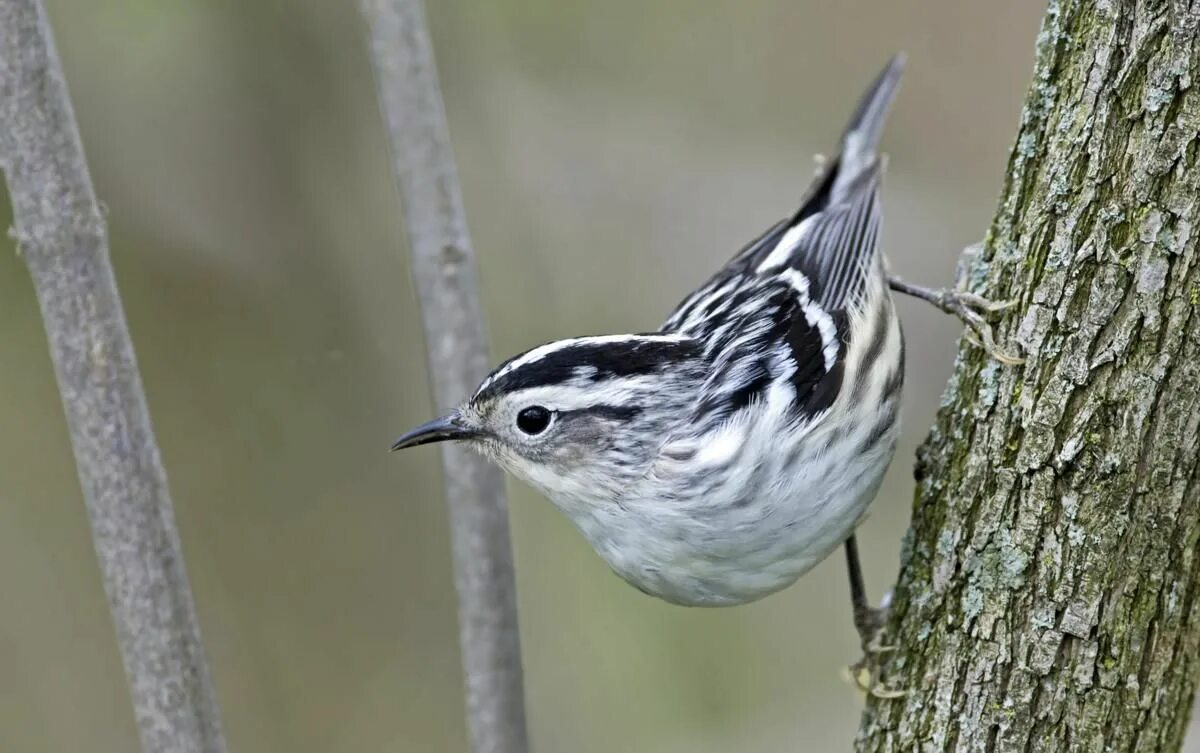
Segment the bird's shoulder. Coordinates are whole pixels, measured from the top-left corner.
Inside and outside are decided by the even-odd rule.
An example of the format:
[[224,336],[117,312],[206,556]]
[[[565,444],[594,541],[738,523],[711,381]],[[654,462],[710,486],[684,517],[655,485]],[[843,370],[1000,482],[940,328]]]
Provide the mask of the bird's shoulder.
[[766,401],[773,390],[790,387],[791,411],[801,418],[818,415],[832,403],[840,383],[843,314],[827,311],[809,295],[811,282],[801,270],[793,268],[766,273],[750,268],[725,269],[685,300],[664,326],[663,330],[694,338],[702,346],[709,372],[699,391],[692,420],[694,426],[722,421],[753,403]]

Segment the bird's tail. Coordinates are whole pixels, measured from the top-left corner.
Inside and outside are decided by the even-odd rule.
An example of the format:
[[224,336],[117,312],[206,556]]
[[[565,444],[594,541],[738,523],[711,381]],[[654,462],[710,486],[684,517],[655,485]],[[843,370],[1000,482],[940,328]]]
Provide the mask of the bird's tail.
[[[878,194],[882,162],[877,151],[889,108],[896,95],[906,56],[897,53],[885,67],[861,99],[842,136],[840,156],[823,165],[796,212],[773,227],[740,251],[709,285],[714,285],[749,270],[762,274],[773,270],[798,269],[816,285],[816,300],[830,312],[861,305],[868,278],[881,269],[876,241],[881,220]],[[693,298],[680,307],[666,326],[676,326],[693,312],[701,298]]]
[[851,192],[852,187],[866,176],[875,174],[879,162],[878,145],[905,66],[906,57],[902,52],[892,58],[862,97],[842,136],[838,173],[830,194],[830,204],[837,204]]

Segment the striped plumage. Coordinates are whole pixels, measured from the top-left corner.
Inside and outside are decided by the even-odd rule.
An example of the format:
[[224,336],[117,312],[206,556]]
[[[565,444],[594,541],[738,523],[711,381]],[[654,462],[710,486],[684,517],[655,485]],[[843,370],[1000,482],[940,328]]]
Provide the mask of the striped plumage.
[[799,210],[747,246],[677,308],[657,333],[574,338],[546,344],[511,359],[494,370],[464,407],[399,439],[397,448],[443,439],[468,439],[507,469],[545,492],[572,520],[615,571],[643,591],[682,605],[726,605],[755,600],[791,583],[850,537],[876,492],[896,445],[904,349],[877,241],[880,223],[878,139],[903,66],[897,58],[884,70],[864,98],[843,136],[840,155],[825,166]]

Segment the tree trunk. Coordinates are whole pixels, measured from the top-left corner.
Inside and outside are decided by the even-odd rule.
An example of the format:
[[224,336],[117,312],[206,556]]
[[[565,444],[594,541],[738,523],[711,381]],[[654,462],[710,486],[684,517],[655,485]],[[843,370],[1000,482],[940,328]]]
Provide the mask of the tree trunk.
[[935,426],[918,455],[913,516],[885,641],[897,649],[881,655],[884,683],[909,691],[904,699],[869,701],[857,741],[857,751],[1177,751],[1185,732],[1200,662],[1200,558],[1195,550],[1200,527],[1200,281],[1194,226],[1200,218],[1200,88],[1192,85],[1200,70],[1200,1],[1062,0],[1051,3],[1037,45],[1036,67],[998,211],[983,251],[967,270],[971,290],[993,299],[1017,301],[998,325],[999,340],[1019,342],[1027,359],[1022,366],[1005,367],[964,341]]

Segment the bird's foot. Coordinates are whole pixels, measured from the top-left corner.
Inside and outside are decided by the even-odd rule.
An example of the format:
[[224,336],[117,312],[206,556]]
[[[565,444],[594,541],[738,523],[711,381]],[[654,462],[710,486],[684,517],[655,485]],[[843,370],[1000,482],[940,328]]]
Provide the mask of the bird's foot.
[[876,698],[886,700],[902,698],[907,695],[907,690],[891,687],[879,681],[881,669],[880,655],[897,650],[895,646],[887,646],[879,644],[877,640],[863,646],[863,656],[856,662],[848,667],[849,678],[859,691]]
[[881,666],[880,655],[896,651],[896,646],[883,644],[884,629],[890,609],[891,592],[888,592],[879,608],[856,608],[854,621],[859,634],[863,656],[848,668],[850,679],[860,691],[880,699],[895,699],[904,697],[908,691],[889,687],[877,681]]
[[849,667],[850,679],[858,689],[863,693],[882,700],[893,700],[907,697],[908,691],[890,687],[878,681],[878,667],[866,657]]
[[1018,365],[1024,363],[1024,359],[1001,349],[996,343],[990,319],[999,313],[1015,305],[1015,301],[993,301],[960,288],[929,288],[913,284],[894,276],[888,276],[888,282],[891,289],[926,301],[946,313],[957,317],[969,327],[968,340],[974,344],[985,349],[996,360],[1007,365]]

